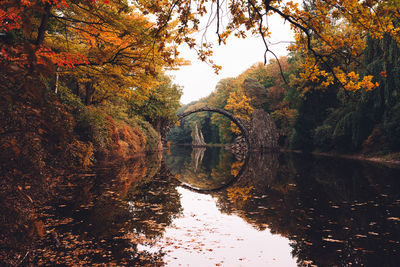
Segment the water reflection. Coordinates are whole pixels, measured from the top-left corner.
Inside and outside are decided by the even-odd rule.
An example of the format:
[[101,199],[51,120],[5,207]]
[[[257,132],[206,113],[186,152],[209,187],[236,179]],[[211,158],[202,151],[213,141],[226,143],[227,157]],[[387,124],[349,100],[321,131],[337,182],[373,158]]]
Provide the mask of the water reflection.
[[[247,160],[236,160],[234,156],[220,148],[192,149],[188,147],[172,147],[165,155],[155,154],[125,162],[103,164],[93,173],[72,175],[59,197],[51,199],[36,219],[37,239],[32,241],[33,237],[7,240],[13,248],[20,247],[29,253],[16,258],[3,246],[0,255],[0,265],[38,266],[161,266],[165,265],[214,266],[349,266],[396,266],[399,260],[400,238],[399,222],[400,218],[400,169],[335,158],[321,158],[299,154],[250,154]],[[19,219],[12,222],[1,219],[1,233],[14,233],[24,226],[18,224]],[[187,185],[197,190],[189,190]]]
[[304,266],[311,264],[319,266],[345,266],[353,264],[359,266],[396,266],[399,259],[399,199],[399,170],[380,167],[353,161],[325,158],[315,158],[303,155],[281,155],[279,162],[279,170],[272,176],[243,176],[230,188],[215,195],[223,212],[240,214],[242,218],[258,229],[270,228],[271,232],[290,238],[292,248],[292,255],[296,257],[299,265]]
[[41,242],[41,247],[37,250],[36,265],[93,266],[97,265],[118,266],[163,266],[163,253],[159,251],[149,253],[137,249],[138,244],[149,244],[162,235],[166,226],[171,224],[171,221],[181,213],[179,194],[176,190],[177,180],[172,180],[166,168],[162,165],[160,153],[144,158],[139,158],[123,163],[102,166],[93,177],[89,176],[84,179],[74,180],[74,189],[65,191],[68,193],[60,202],[47,207],[46,214],[42,218],[49,233]]
[[[260,231],[269,230],[273,233],[287,238],[292,248],[291,254],[296,258],[299,266],[345,266],[349,265],[366,266],[396,266],[399,259],[400,240],[399,217],[400,198],[398,189],[400,184],[400,170],[363,162],[332,158],[316,157],[299,154],[251,154],[241,174],[231,186],[218,191],[207,192],[216,200],[221,212],[238,216]],[[232,172],[236,162],[230,162],[225,173]],[[192,185],[200,182],[189,180]],[[203,179],[200,175],[195,179]],[[176,153],[174,157],[180,157]]]
[[176,146],[170,148],[170,150],[166,153],[165,158],[166,165],[174,176],[185,185],[193,189],[201,191],[209,191],[221,189],[232,183],[238,176],[244,164],[244,161],[237,161],[232,153],[226,152],[222,147],[192,148],[189,146]]

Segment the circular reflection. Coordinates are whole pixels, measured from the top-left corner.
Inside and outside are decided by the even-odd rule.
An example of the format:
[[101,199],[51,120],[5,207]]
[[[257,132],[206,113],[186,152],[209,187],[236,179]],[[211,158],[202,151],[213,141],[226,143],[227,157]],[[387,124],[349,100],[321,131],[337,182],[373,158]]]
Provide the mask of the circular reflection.
[[213,191],[221,189],[233,183],[239,176],[245,164],[245,160],[240,161],[236,159],[234,155],[226,150],[222,147],[209,147],[193,148],[190,146],[172,146],[165,155],[166,165],[174,176],[186,186],[197,191]]

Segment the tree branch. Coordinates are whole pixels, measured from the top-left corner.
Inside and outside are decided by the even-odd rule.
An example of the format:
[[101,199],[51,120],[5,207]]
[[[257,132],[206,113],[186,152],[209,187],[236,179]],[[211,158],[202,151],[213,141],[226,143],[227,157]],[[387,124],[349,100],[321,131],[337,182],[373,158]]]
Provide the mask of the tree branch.
[[45,32],[47,28],[48,22],[50,15],[51,8],[50,4],[46,3],[45,5],[44,12],[43,17],[42,15],[41,23],[38,29],[38,32],[37,37],[34,43],[37,45],[41,45],[43,43],[45,35]]

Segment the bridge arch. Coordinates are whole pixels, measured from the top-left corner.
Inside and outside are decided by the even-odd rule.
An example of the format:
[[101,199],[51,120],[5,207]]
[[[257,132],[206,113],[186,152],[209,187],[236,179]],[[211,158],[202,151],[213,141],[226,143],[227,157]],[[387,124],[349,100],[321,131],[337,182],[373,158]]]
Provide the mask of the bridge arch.
[[248,149],[250,150],[250,146],[249,131],[245,123],[241,118],[237,117],[233,114],[223,109],[218,108],[206,107],[201,107],[203,108],[192,109],[194,110],[187,111],[179,115],[178,116],[178,121],[179,121],[188,116],[194,113],[202,112],[206,111],[207,112],[213,112],[221,114],[227,117],[237,125],[246,141]]

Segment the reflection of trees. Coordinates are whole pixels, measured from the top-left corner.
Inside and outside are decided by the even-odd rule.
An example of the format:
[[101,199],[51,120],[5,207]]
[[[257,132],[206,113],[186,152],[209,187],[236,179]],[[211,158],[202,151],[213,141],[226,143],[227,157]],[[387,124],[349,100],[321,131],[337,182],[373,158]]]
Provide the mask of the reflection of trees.
[[[268,227],[272,233],[283,235],[291,240],[292,254],[297,257],[300,266],[305,266],[311,262],[319,266],[342,266],[351,264],[359,266],[392,266],[396,265],[396,252],[399,247],[400,231],[398,222],[387,218],[398,217],[399,201],[399,192],[394,188],[399,188],[398,171],[382,167],[378,168],[357,162],[327,158],[317,159],[304,155],[280,156],[279,161],[277,155],[257,156],[254,160],[249,159],[247,168],[250,172],[244,171],[242,176],[228,189],[212,194],[218,198],[220,209],[225,212],[237,214],[258,229],[264,229]],[[240,201],[232,197],[232,191],[251,188],[248,193],[251,198]],[[264,176],[260,170],[261,161],[268,165],[276,170],[266,169]],[[272,160],[276,159],[275,163],[265,163],[264,160]]]
[[[168,167],[175,176],[183,183],[193,188],[200,190],[213,190],[222,187],[232,181],[236,177],[231,173],[235,173],[237,166],[241,166],[241,163],[233,164],[236,162],[234,156],[230,153],[226,152],[223,148],[217,147],[209,147],[205,148],[194,148],[191,154],[191,160],[183,160],[183,153],[173,153],[166,155],[166,162]],[[234,172],[232,172],[232,165],[236,166]],[[173,152],[180,152],[178,150]]]
[[[53,265],[60,264],[79,266],[102,264],[122,266],[120,265],[144,265],[157,266],[162,264],[162,252],[140,252],[136,249],[138,244],[149,243],[162,234],[164,230],[181,211],[179,195],[175,189],[176,181],[161,162],[161,158],[159,154],[149,156],[111,166],[103,166],[96,177],[75,181],[74,190],[65,196],[65,201],[55,210],[48,211],[49,215],[43,218],[46,224],[46,229],[53,229],[53,235],[49,234],[41,243],[41,249],[37,253],[37,264]],[[55,240],[59,241],[60,245],[57,249]]]
[[[165,156],[165,160],[166,164],[173,174],[180,173],[183,169],[184,167],[186,162],[190,162],[191,158],[191,147],[189,146],[171,146]],[[178,155],[180,156],[175,156]]]

